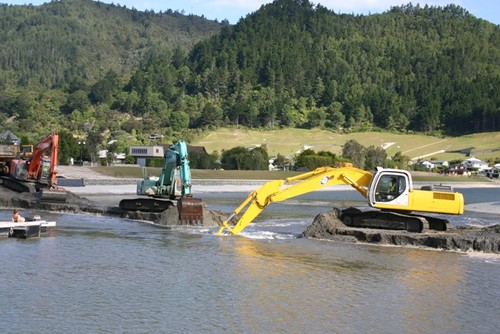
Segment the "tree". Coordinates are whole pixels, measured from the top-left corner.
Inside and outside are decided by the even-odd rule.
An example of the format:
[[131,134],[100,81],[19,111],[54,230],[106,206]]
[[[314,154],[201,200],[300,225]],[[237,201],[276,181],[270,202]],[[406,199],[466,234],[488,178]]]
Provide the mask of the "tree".
[[59,148],[58,152],[59,164],[65,165],[69,164],[72,158],[74,159],[79,157],[80,149],[78,142],[72,135],[69,131],[63,130],[59,132]]
[[90,96],[91,100],[95,103],[99,103],[110,102],[111,98],[112,98],[113,94],[117,93],[120,87],[120,81],[118,76],[113,70],[109,70],[105,76],[105,77],[98,81],[91,87]]
[[351,140],[347,141],[342,148],[342,157],[348,159],[357,167],[363,169],[365,164],[364,146],[352,138]]
[[407,156],[402,154],[403,153],[399,151],[394,154],[390,160],[388,160],[388,167],[392,168],[396,168],[403,169],[407,168],[409,161],[411,161],[410,157]]
[[209,102],[210,103],[207,103],[203,109],[201,116],[197,123],[198,126],[218,126],[222,124],[223,112],[223,110],[219,107]]
[[251,150],[238,146],[226,151],[222,152],[221,162],[223,169],[238,170],[268,170],[269,158],[266,147],[257,147]]
[[255,148],[250,151],[250,157],[246,162],[246,168],[244,169],[255,170],[268,170],[269,166],[269,156],[267,150],[265,146],[261,146]]
[[61,112],[68,114],[72,113],[74,110],[78,110],[84,113],[91,105],[91,104],[88,98],[88,92],[81,90],[77,90],[70,94],[67,99],[66,103],[61,107]]
[[189,156],[190,166],[193,169],[214,169],[216,166],[216,160],[213,155],[207,154],[209,153],[193,152],[189,152]]
[[277,169],[283,170],[287,170],[291,163],[290,159],[278,153],[276,158],[274,159],[273,164]]
[[307,149],[302,152],[297,156],[296,160],[295,169],[305,168],[309,170],[313,170],[319,167],[332,166],[336,163],[336,157],[333,153],[326,151],[321,151],[317,153],[311,149]]
[[238,146],[222,152],[221,160],[222,168],[230,170],[242,170],[245,165],[245,157],[248,156],[248,150],[242,146]]
[[101,149],[102,139],[101,133],[99,131],[93,130],[89,130],[86,135],[84,148],[92,164],[95,164],[98,160],[99,155],[98,154],[98,150]]
[[374,147],[373,145],[366,148],[365,153],[365,162],[364,169],[369,170],[375,170],[377,166],[384,167],[386,166],[387,153],[386,152],[383,148],[379,147]]

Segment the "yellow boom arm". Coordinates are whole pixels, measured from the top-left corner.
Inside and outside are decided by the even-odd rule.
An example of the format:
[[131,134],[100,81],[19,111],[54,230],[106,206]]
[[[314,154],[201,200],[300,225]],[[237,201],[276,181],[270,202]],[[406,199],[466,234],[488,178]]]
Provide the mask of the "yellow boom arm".
[[[251,193],[247,198],[222,225],[217,234],[222,234],[226,228],[230,234],[238,234],[262,212],[267,206],[273,202],[278,202],[327,187],[339,184],[349,184],[361,193],[364,197],[368,196],[366,188],[369,184],[372,174],[361,169],[350,167],[337,168],[325,167],[321,167],[309,172],[282,180],[270,181]],[[232,229],[228,223],[245,208],[247,208]],[[282,188],[285,184],[293,184],[283,189]]]

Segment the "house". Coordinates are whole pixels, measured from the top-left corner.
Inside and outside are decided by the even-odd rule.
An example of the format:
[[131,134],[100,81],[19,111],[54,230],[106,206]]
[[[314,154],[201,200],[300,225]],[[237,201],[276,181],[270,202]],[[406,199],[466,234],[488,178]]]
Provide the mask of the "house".
[[[18,137],[10,131],[8,130],[5,131],[1,133],[0,134],[0,140],[1,142],[5,142],[6,144],[19,145],[21,141],[19,137]],[[5,141],[9,141],[8,143]]]
[[481,171],[488,168],[488,163],[474,157],[470,157],[472,158],[467,159],[462,162],[462,166],[469,170],[474,170]]
[[449,165],[448,161],[438,160],[431,160],[430,163],[434,164],[435,167],[441,168],[445,168],[449,167]]
[[[142,166],[146,166],[146,159],[153,158],[159,158],[163,159],[165,153],[171,145],[157,145],[155,146],[131,146],[129,149],[129,154],[133,156],[136,160],[138,165]],[[187,145],[188,153],[204,154],[208,154],[204,146],[197,146]]]
[[197,146],[189,145],[188,143],[187,148],[189,153],[194,153],[206,155],[208,154],[205,147],[203,146]]
[[427,160],[423,160],[418,162],[418,166],[419,165],[426,167],[429,170],[433,169],[435,166],[436,165],[431,162],[432,161]]
[[431,170],[435,168],[440,168],[440,169],[449,167],[449,165],[448,161],[438,160],[422,160],[418,162],[418,164],[424,166],[428,169]]

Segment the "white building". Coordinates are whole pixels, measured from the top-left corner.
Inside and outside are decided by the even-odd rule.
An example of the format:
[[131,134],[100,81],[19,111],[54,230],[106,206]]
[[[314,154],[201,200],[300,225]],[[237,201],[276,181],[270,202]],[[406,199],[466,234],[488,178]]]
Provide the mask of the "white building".
[[474,157],[472,157],[468,159],[463,161],[462,164],[466,169],[472,170],[476,170],[481,171],[485,169],[488,169],[488,163]]
[[419,161],[418,164],[424,166],[428,169],[430,170],[434,168],[435,167],[435,163],[434,165],[431,161],[425,160],[421,160],[423,161]]

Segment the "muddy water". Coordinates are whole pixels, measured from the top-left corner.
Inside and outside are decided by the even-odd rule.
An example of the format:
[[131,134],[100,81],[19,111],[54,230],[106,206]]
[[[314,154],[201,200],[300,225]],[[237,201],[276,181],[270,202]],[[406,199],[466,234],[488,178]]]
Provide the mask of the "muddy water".
[[[0,285],[2,289],[0,308],[1,333],[12,333],[302,333],[493,333],[499,328],[500,301],[500,258],[495,256],[295,239],[311,221],[311,216],[330,207],[333,201],[358,201],[354,194],[352,198],[332,199],[323,194],[271,206],[245,233],[245,237],[219,237],[212,235],[215,230],[178,228],[171,230],[112,217],[43,213],[44,218],[58,220],[57,230],[39,239],[26,241],[10,239],[0,240],[2,263],[0,267]],[[206,193],[202,196],[212,209],[232,210],[247,195],[242,193],[213,194]],[[458,223],[490,224],[496,221],[499,216],[473,213],[461,218]],[[9,210],[0,210],[0,220],[9,219]]]

